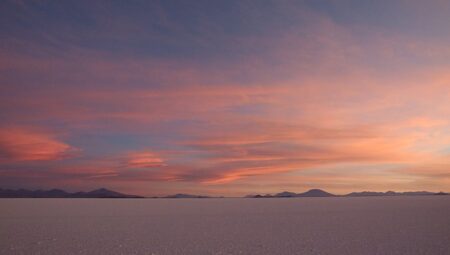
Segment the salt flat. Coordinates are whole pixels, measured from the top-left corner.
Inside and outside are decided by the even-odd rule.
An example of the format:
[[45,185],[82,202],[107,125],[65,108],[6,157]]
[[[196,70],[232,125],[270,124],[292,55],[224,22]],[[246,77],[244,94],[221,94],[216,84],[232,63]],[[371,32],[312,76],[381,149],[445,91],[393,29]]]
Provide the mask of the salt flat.
[[340,254],[412,254],[450,254],[450,196],[418,196],[411,197],[318,198],[262,199],[69,199],[0,199],[0,254],[179,254],[191,255],[213,254]]

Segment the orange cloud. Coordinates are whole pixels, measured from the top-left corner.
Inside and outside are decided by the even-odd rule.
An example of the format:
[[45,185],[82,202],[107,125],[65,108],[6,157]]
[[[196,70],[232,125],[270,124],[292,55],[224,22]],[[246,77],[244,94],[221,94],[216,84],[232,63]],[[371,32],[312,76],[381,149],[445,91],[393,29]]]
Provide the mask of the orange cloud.
[[450,182],[450,155],[446,155],[444,156],[436,157],[423,161],[419,162],[415,164],[411,164],[395,170],[395,172],[415,176],[431,178],[438,178],[445,179]]
[[[298,126],[290,124],[258,122],[259,124],[244,130],[232,130],[221,136],[214,136],[211,131],[208,138],[206,133],[197,140],[181,143],[188,148],[185,153],[196,158],[194,164],[187,162],[184,170],[174,174],[179,177],[175,180],[196,181],[212,184],[231,182],[245,177],[266,175],[296,171],[344,163],[407,163],[418,159],[423,156],[409,149],[413,141],[408,137],[399,137],[391,136],[387,133],[383,133],[383,129],[360,127],[339,128],[334,129],[328,128]],[[169,161],[167,171],[171,170],[171,165]]]
[[150,168],[166,166],[164,160],[154,153],[147,151],[143,151],[145,152],[137,152],[129,154],[127,159],[126,166],[130,168]]
[[65,158],[75,155],[73,154],[79,150],[67,144],[57,140],[49,134],[41,132],[39,132],[18,128],[2,128],[0,131],[0,162],[19,161],[45,161],[56,160]]

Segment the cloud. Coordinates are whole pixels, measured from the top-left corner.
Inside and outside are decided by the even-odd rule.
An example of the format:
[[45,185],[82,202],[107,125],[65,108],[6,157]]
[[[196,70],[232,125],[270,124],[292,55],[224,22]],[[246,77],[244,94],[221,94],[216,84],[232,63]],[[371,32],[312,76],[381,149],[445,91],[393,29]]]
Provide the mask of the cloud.
[[126,166],[124,167],[129,168],[148,168],[161,167],[166,166],[166,165],[163,159],[159,157],[156,153],[148,151],[144,151],[142,152],[138,152],[130,153],[127,158]]
[[2,128],[0,131],[0,162],[23,161],[49,161],[62,159],[74,156],[79,150],[63,142],[57,140],[50,134],[44,132],[32,131],[28,129],[18,128]]
[[420,177],[435,178],[450,181],[450,155],[444,155],[442,156],[434,157],[427,160],[401,167],[402,168],[395,169],[395,172]]
[[[164,181],[191,182],[209,184],[227,183],[244,178],[291,172],[344,163],[405,163],[410,162],[411,158],[417,159],[419,155],[406,149],[410,144],[409,139],[397,138],[385,138],[382,134],[371,128],[353,127],[337,129],[297,126],[291,124],[271,123],[261,122],[252,129],[228,131],[226,135],[214,136],[214,131],[205,132],[196,140],[186,141],[179,144],[177,148],[169,152],[146,151],[127,154],[128,164],[117,167],[117,179],[133,181]],[[165,155],[166,160],[161,160],[160,153]]]

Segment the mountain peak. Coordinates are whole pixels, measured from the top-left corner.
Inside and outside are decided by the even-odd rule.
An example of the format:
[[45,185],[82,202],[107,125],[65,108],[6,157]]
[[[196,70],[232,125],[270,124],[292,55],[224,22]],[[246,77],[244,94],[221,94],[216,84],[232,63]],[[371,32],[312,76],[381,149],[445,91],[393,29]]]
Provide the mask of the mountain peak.
[[334,196],[336,195],[332,194],[320,189],[311,189],[303,193],[298,194],[297,196],[318,197],[329,197]]
[[89,192],[87,193],[117,193],[117,192],[104,188],[98,188],[100,189],[96,189]]

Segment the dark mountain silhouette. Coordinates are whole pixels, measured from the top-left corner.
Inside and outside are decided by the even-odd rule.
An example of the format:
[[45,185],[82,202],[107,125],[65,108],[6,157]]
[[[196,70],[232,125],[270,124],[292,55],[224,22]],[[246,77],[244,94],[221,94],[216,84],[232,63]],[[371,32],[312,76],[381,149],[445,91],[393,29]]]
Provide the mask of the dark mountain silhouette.
[[125,194],[113,191],[103,188],[95,190],[88,192],[77,192],[73,193],[67,192],[63,190],[58,189],[46,190],[32,190],[20,189],[16,190],[6,189],[0,189],[0,197],[3,198],[141,198],[140,196],[132,195]]
[[284,191],[285,192],[278,193],[273,196],[275,197],[294,197],[298,194],[292,192]]
[[[103,188],[98,189],[87,192],[76,192],[72,193],[59,189],[44,190],[10,189],[0,189],[0,198],[145,198],[141,196],[125,194]],[[357,192],[353,192],[346,195],[335,195],[319,189],[312,189],[302,193],[297,193],[285,191],[274,195],[269,194],[261,195],[260,194],[254,195],[247,195],[246,198],[278,198],[301,197],[357,197],[380,196],[415,196],[438,195],[450,195],[449,193],[441,192],[438,193],[425,191],[399,192],[390,191],[384,192],[373,192],[369,191]],[[209,196],[185,194],[181,193],[162,197],[151,197],[154,198],[215,198]]]
[[84,198],[82,197],[89,198],[139,198],[140,196],[124,194],[103,188],[102,188],[87,192],[79,192],[72,194],[73,197],[77,197]]
[[344,196],[352,197],[356,197],[375,196],[405,196],[432,195],[437,194],[435,193],[426,191],[422,191],[402,192],[396,192],[392,191],[382,192],[376,192],[365,191],[361,192],[353,192],[346,195]]
[[346,195],[345,196],[355,197],[364,196],[383,196],[390,195],[386,192],[374,192],[368,191],[364,191],[362,192],[353,192]]
[[374,192],[368,191],[358,192],[354,192],[344,195],[335,195],[319,189],[312,189],[308,191],[303,193],[298,193],[290,192],[286,191],[272,195],[268,194],[264,195],[256,194],[258,195],[248,195],[244,197],[249,198],[278,198],[301,197],[359,197],[380,196],[415,196],[438,195],[450,195],[447,193],[441,192],[437,193],[425,191],[398,192],[391,191],[383,192]]
[[245,198],[266,198],[275,197],[270,194],[261,195],[259,194],[253,195],[255,194],[250,194],[252,195],[246,195]]
[[15,190],[7,189],[0,189],[0,197],[5,198],[54,198],[67,197],[71,195],[72,194],[59,189],[45,190],[35,190],[19,189]]
[[163,198],[211,198],[208,196],[197,195],[185,194],[180,193],[178,194],[166,196]]
[[306,192],[302,193],[297,193],[285,191],[274,195],[267,194],[265,195],[249,195],[245,197],[254,198],[271,198],[269,197],[280,198],[299,197],[333,197],[337,195],[335,195],[319,189],[311,189]]
[[297,194],[297,197],[333,197],[337,195],[335,195],[319,189],[312,189],[306,192]]

